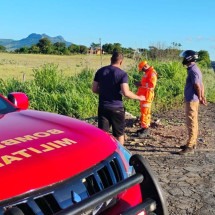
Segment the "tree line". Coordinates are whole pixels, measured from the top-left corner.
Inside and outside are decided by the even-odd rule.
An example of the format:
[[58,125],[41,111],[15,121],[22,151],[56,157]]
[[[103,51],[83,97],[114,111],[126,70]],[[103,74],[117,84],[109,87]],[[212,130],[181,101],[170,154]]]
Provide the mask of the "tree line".
[[[143,59],[157,60],[166,61],[171,61],[180,60],[179,55],[181,51],[181,44],[173,42],[170,47],[165,47],[161,44],[157,44],[153,46],[149,46],[149,49],[143,48],[135,49],[122,47],[121,43],[107,43],[102,45],[98,43],[92,43],[89,47],[82,45],[72,44],[68,46],[63,42],[59,42],[53,43],[47,38],[41,38],[38,43],[29,47],[22,47],[13,51],[16,53],[33,54],[49,54],[62,55],[81,54],[85,54],[90,53],[90,50],[100,50],[99,54],[111,54],[115,51],[119,51],[123,53],[126,57],[133,58],[138,60]],[[211,67],[211,63],[209,53],[203,49],[198,52],[199,56],[199,62],[202,66],[207,67]],[[0,44],[0,52],[7,52],[6,48]]]

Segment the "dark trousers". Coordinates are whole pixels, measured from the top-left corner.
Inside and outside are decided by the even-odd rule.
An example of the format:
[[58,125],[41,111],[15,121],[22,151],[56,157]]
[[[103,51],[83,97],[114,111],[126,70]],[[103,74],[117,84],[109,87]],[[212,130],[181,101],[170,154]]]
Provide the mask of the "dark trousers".
[[112,128],[112,132],[114,137],[119,137],[123,135],[124,135],[125,125],[125,112],[124,108],[109,108],[99,107],[98,110],[98,127],[103,130],[109,132],[111,126]]

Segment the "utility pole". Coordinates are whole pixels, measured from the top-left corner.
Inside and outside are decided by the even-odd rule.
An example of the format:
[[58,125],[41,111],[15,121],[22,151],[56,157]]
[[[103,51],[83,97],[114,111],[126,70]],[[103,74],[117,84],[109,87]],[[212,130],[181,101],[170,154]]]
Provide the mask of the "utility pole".
[[100,46],[100,58],[101,68],[102,66],[102,51],[101,38],[99,38]]

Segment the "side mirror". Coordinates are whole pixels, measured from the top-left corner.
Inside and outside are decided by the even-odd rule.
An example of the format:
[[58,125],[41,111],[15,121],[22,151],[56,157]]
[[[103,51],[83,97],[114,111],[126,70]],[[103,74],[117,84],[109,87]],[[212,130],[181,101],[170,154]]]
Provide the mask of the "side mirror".
[[13,93],[9,93],[7,97],[10,102],[12,103],[18,108],[23,110],[28,109],[29,105],[29,101],[27,95],[25,93],[19,92],[11,92]]

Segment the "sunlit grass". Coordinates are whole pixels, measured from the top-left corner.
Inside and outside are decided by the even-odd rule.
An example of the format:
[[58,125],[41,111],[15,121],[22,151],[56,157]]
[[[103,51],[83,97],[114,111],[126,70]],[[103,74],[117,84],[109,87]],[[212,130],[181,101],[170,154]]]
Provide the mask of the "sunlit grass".
[[[1,78],[4,79],[13,78],[19,80],[31,80],[33,76],[33,69],[37,68],[45,64],[53,63],[58,65],[59,70],[64,72],[63,73],[68,76],[81,72],[83,69],[88,68],[95,70],[99,69],[102,66],[110,64],[110,55],[78,55],[64,56],[54,55],[24,54],[0,53],[0,70]],[[121,68],[127,70],[134,61],[131,59],[125,58],[124,62]]]

